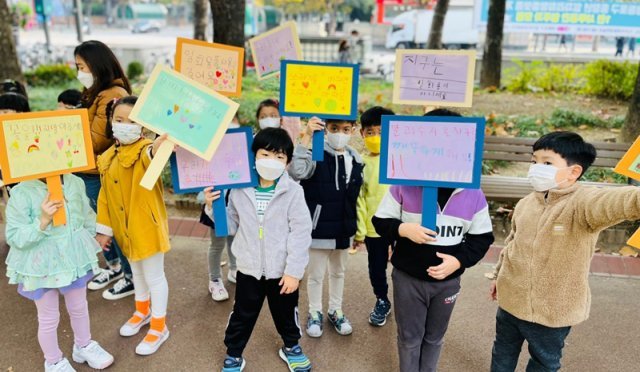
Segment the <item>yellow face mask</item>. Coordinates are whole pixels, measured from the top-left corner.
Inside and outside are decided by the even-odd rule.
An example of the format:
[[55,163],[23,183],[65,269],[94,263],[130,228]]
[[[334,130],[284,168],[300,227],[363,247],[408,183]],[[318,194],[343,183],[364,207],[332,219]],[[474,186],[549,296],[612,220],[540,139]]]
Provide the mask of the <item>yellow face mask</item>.
[[364,143],[366,147],[370,152],[374,154],[378,154],[380,153],[381,143],[381,136],[371,136],[369,137],[365,137],[364,139]]

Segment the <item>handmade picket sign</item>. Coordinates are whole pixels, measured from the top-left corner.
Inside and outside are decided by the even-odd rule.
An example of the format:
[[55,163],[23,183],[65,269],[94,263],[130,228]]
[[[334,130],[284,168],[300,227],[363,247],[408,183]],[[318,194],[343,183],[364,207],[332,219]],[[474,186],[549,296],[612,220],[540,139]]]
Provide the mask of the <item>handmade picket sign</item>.
[[422,226],[435,231],[437,211],[437,191],[438,187],[455,188],[480,188],[485,125],[485,119],[480,117],[394,116],[384,115],[382,119],[380,174],[380,183],[384,184],[418,186],[423,187],[422,212]]
[[181,38],[177,38],[175,62],[175,69],[179,72],[191,79],[217,92],[226,96],[237,97],[241,96],[243,66],[244,62],[244,48],[215,43],[209,43],[204,41]]
[[229,124],[232,120],[238,108],[239,104],[203,85],[186,77],[181,74],[159,64],[154,69],[134,107],[131,112],[130,119],[158,134],[168,134],[168,138],[157,151],[140,184],[151,191],[171,155],[176,144],[195,155],[207,161],[212,158]]
[[[614,169],[615,172],[640,182],[640,135],[634,142],[627,152],[618,163]],[[627,242],[626,244],[636,248],[640,248],[640,229],[633,234]]]
[[176,149],[175,154],[171,158],[171,169],[173,189],[176,194],[199,192],[208,187],[213,186],[215,190],[221,191],[221,197],[213,203],[213,207],[216,237],[227,236],[228,232],[224,194],[226,190],[235,188],[254,187],[259,183],[254,167],[254,157],[251,147],[253,139],[251,128],[246,128],[228,129],[210,162],[200,158],[181,148]]
[[301,46],[295,22],[291,21],[285,23],[280,26],[259,35],[249,40],[249,44],[252,54],[256,72],[258,79],[261,80],[277,76],[280,72],[281,65],[280,60],[302,60],[303,58]]
[[[317,116],[323,119],[333,119],[356,120],[358,114],[357,105],[359,74],[359,66],[350,64],[321,63],[283,60],[281,64],[280,91],[280,105],[279,110],[282,116],[302,116],[306,117]],[[324,153],[324,132],[316,131],[313,136],[312,149],[312,158],[316,161],[322,161]]]
[[[0,120],[0,164],[4,183],[10,184],[28,180],[45,178],[48,188],[51,200],[57,200],[64,201],[61,179],[61,175],[70,173],[90,170],[95,168],[95,162],[90,132],[90,127],[87,109],[79,110],[50,111],[1,115]],[[57,227],[66,223],[66,207],[58,210],[55,214],[53,220],[53,225]]]
[[474,83],[475,59],[475,51],[414,50],[398,50],[396,52],[396,59],[393,94],[393,103],[398,104],[458,107],[471,107]]

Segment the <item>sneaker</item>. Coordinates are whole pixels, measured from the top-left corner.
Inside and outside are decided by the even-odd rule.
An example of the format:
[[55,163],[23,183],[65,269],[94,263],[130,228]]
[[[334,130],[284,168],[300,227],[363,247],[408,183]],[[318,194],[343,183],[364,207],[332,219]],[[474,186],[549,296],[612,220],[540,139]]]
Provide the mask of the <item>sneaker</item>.
[[350,335],[352,332],[352,326],[350,322],[346,317],[342,311],[343,310],[336,310],[336,311],[328,313],[328,318],[331,323],[336,331],[341,335]]
[[211,294],[213,300],[218,302],[227,300],[230,297],[221,279],[217,279],[209,282],[209,291]]
[[386,324],[387,318],[391,311],[391,306],[390,302],[379,298],[377,300],[373,310],[370,314],[369,318],[369,322],[371,325],[380,327]]
[[246,361],[242,357],[238,358],[235,358],[227,355],[224,360],[223,365],[222,372],[239,372],[243,371],[246,365]]
[[286,362],[290,372],[307,372],[311,371],[311,363],[307,356],[303,353],[301,347],[297,345],[288,350],[286,347],[281,348],[278,353],[281,359]]
[[227,278],[230,283],[236,284],[237,269],[233,270],[230,269],[228,273]]
[[76,372],[76,370],[74,369],[66,358],[64,358],[55,364],[49,364],[46,360],[44,366],[45,372]]
[[323,317],[322,313],[316,311],[311,313],[310,311],[307,323],[306,331],[309,336],[317,338],[322,336],[323,332]]
[[143,326],[150,323],[151,316],[150,312],[146,315],[136,311],[130,319],[121,327],[119,332],[122,337],[128,337],[136,335],[140,330]]
[[124,275],[122,267],[119,271],[115,271],[108,268],[100,270],[102,271],[92,279],[88,284],[88,290],[98,290],[104,288],[114,281],[121,279]]
[[87,363],[91,368],[100,370],[109,367],[114,361],[114,357],[102,348],[97,342],[92,340],[87,346],[81,348],[74,344],[72,358],[77,363]]
[[157,339],[153,342],[149,342],[144,340],[138,344],[135,350],[136,354],[144,356],[154,354],[167,339],[168,339],[170,334],[166,325],[163,332],[159,332],[152,329],[148,330],[148,334],[157,336]]
[[132,281],[128,278],[124,277],[117,282],[112,288],[106,290],[102,293],[102,297],[107,300],[117,300],[134,294],[134,285]]

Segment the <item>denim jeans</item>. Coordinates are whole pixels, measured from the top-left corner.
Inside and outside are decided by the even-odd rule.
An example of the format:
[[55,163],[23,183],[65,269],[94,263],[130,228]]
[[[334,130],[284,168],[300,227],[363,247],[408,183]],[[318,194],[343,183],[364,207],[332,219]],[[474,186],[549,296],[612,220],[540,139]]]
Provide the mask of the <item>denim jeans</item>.
[[570,331],[571,327],[553,328],[519,319],[498,307],[496,318],[496,336],[492,352],[491,372],[512,372],[516,369],[523,342],[527,340],[530,357],[526,370],[528,372],[554,372],[559,370],[561,366],[560,362],[565,340]]
[[[121,264],[127,278],[131,279],[132,275],[130,266],[128,260],[122,253],[115,239],[112,240],[112,245],[109,251],[103,251],[103,254],[107,263],[110,267],[114,265]],[[97,212],[97,200],[101,188],[101,184],[99,175],[77,173],[76,175],[84,181],[87,195],[89,199],[92,208]]]

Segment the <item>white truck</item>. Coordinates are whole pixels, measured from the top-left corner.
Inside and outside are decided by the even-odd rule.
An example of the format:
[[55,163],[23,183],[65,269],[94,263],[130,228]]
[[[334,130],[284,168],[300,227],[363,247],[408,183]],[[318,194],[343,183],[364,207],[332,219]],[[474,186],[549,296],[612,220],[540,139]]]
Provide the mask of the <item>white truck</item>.
[[[392,20],[392,26],[388,32],[385,45],[387,49],[404,48],[412,48],[427,43],[433,17],[433,10],[418,9],[405,12],[398,15]],[[475,49],[479,41],[479,37],[478,30],[474,28],[474,12],[473,7],[450,7],[446,15],[442,35],[442,42],[445,49]]]

